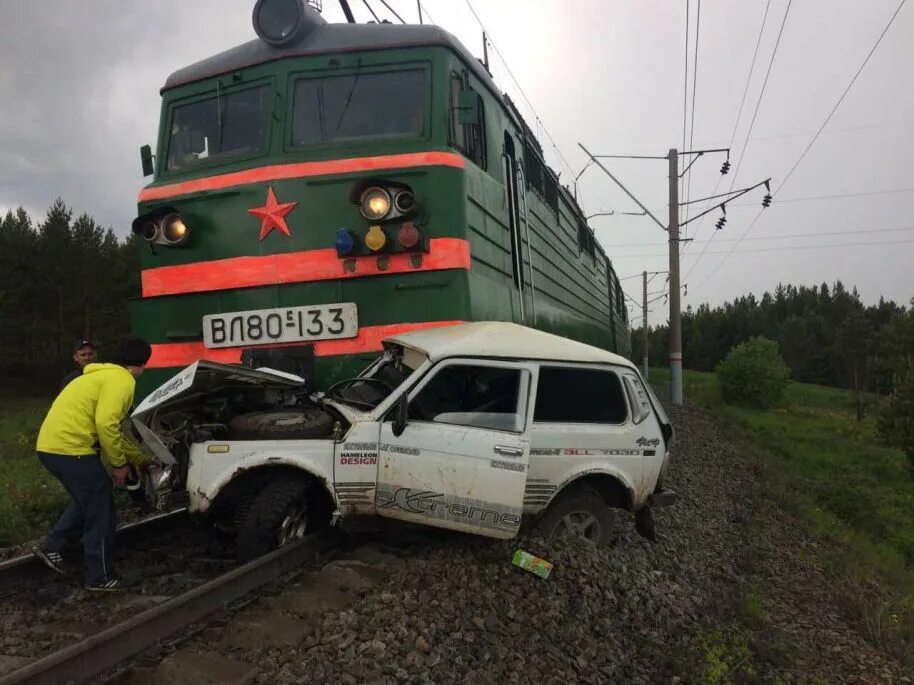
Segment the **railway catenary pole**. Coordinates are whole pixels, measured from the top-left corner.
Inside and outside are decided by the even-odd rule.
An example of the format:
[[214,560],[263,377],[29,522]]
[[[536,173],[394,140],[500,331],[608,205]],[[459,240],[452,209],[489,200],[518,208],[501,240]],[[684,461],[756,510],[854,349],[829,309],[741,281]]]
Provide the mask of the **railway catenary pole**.
[[679,200],[678,193],[679,171],[679,155],[676,148],[669,150],[669,223],[668,230],[669,252],[669,298],[670,304],[669,345],[669,359],[671,374],[671,400],[674,406],[683,404],[682,372],[682,346],[681,323],[679,236]]
[[[593,162],[617,185],[652,219],[664,230],[668,232],[669,252],[669,300],[670,304],[669,341],[669,356],[671,376],[671,397],[673,405],[681,405],[683,400],[682,379],[681,293],[680,282],[679,245],[682,240],[679,236],[680,228],[717,209],[724,211],[726,204],[751,191],[764,185],[768,191],[763,199],[762,206],[767,208],[771,203],[770,178],[748,187],[721,194],[680,203],[678,189],[680,156],[694,156],[693,160],[687,166],[683,174],[703,155],[709,153],[727,153],[728,159],[721,168],[721,175],[729,173],[729,148],[723,148],[686,151],[680,152],[673,147],[666,156],[630,155],[593,155],[579,142],[580,147],[591,161],[585,169]],[[614,159],[667,160],[669,167],[669,223],[665,226],[601,163],[599,159]],[[681,223],[679,219],[679,206],[720,199],[700,213]],[[726,220],[725,215],[719,222],[718,229]]]
[[648,333],[648,313],[647,290],[648,274],[646,270],[642,272],[643,280],[643,368],[644,378],[648,379],[649,373],[648,369],[649,365],[648,342],[649,338]]

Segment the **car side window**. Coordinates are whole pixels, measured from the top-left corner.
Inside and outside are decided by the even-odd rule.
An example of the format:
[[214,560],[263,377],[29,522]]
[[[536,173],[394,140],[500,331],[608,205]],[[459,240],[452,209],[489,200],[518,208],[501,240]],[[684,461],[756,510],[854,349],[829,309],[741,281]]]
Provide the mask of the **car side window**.
[[635,424],[639,424],[650,415],[652,409],[648,393],[641,380],[633,376],[625,375],[625,381],[626,387],[633,409],[633,420]]
[[559,367],[541,366],[540,370],[534,416],[534,422],[620,424],[626,422],[628,411],[621,382],[617,374],[609,370],[572,367]]
[[514,432],[522,432],[524,428],[523,403],[521,393],[522,370],[518,369],[460,364],[452,364],[440,369],[410,402],[408,415],[411,420],[424,421]]

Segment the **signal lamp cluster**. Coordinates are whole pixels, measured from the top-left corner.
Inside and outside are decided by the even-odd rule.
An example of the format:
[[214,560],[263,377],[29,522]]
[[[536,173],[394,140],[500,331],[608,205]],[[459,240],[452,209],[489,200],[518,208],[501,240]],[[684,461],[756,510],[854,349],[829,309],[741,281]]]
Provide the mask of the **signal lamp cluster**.
[[423,233],[414,222],[408,221],[398,225],[386,225],[372,224],[361,239],[352,231],[346,228],[340,228],[336,235],[334,246],[339,257],[356,256],[360,251],[360,244],[364,245],[370,254],[387,253],[421,250],[423,246]]

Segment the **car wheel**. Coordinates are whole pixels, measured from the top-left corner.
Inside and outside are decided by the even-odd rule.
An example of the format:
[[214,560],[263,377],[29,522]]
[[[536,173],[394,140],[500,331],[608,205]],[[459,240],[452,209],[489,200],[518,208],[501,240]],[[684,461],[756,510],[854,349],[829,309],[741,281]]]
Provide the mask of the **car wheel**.
[[333,419],[328,413],[317,407],[304,407],[296,410],[254,412],[234,417],[229,423],[230,438],[238,440],[256,440],[328,437],[332,431]]
[[239,524],[236,541],[238,557],[243,561],[251,560],[284,545],[294,542],[319,525],[320,521],[314,519],[309,496],[309,485],[307,481],[293,478],[273,480],[255,495],[248,511]]
[[590,489],[574,488],[559,496],[547,509],[539,525],[539,530],[547,537],[560,535],[567,536],[582,537],[591,541],[598,545],[607,545],[611,540],[614,517],[613,512],[598,494]]

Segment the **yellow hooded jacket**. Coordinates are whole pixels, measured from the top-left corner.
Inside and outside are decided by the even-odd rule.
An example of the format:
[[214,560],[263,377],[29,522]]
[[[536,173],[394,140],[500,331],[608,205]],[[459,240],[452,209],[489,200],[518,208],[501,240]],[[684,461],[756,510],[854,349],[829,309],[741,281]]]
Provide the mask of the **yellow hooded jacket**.
[[124,366],[106,363],[94,363],[86,365],[82,375],[70,382],[55,399],[40,429],[36,447],[37,451],[60,455],[81,456],[94,454],[96,443],[100,444],[106,462],[113,468],[123,467],[128,461],[138,465],[147,459],[142,449],[123,434],[121,424],[132,406],[136,379]]

